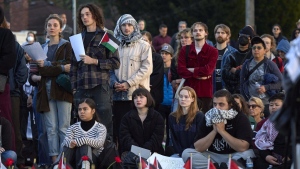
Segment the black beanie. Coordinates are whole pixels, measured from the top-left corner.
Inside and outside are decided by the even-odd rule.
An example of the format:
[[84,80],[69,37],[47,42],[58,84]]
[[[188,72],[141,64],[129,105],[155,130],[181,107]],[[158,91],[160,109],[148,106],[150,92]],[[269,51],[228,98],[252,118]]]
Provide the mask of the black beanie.
[[253,30],[251,26],[245,26],[244,28],[240,30],[239,34],[243,34],[251,36],[250,37],[251,40],[255,35],[255,32]]

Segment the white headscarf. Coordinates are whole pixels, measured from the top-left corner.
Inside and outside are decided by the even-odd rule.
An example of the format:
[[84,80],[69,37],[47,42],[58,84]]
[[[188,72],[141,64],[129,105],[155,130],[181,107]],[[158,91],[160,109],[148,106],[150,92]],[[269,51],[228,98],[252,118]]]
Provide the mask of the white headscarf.
[[[114,36],[123,44],[127,42],[128,43],[135,41],[141,38],[142,36],[139,29],[138,25],[135,19],[129,14],[123,14],[118,20],[116,26],[114,30]],[[129,35],[125,35],[123,34],[121,29],[121,25],[125,23],[128,23],[134,26],[134,31]]]

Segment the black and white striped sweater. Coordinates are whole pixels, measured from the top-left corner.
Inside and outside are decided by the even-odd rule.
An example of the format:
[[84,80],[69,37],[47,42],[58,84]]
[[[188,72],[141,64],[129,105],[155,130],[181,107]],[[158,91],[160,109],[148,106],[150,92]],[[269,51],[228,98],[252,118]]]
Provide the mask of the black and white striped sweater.
[[97,153],[99,154],[102,152],[104,143],[106,138],[107,131],[105,126],[102,124],[96,121],[92,128],[87,131],[84,131],[81,126],[81,122],[77,122],[69,127],[66,133],[66,136],[63,143],[62,142],[62,146],[70,147],[70,144],[72,140],[75,140],[77,147],[79,147],[83,145],[87,145],[93,147],[91,148],[97,149]]

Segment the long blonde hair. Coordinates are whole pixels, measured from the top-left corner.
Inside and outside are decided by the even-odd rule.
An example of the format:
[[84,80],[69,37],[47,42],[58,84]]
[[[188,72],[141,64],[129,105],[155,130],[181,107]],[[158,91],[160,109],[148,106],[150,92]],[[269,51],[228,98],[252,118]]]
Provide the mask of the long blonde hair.
[[192,35],[191,30],[190,28],[187,28],[183,30],[178,33],[176,37],[177,43],[177,49],[175,55],[174,55],[175,57],[174,58],[176,67],[178,64],[178,59],[180,51],[182,47],[180,40],[182,34],[187,35],[188,35],[193,39]]
[[[179,93],[183,90],[187,90],[191,98],[195,99],[194,100],[191,104],[188,110],[186,121],[185,131],[186,129],[187,131],[193,122],[194,118],[195,118],[197,113],[199,110],[197,103],[197,96],[195,90],[193,88],[186,86],[180,89]],[[179,121],[182,115],[183,115],[183,111],[181,105],[179,104],[178,103],[178,107],[176,111],[171,114],[172,115],[175,117],[176,117],[176,122],[179,123]]]

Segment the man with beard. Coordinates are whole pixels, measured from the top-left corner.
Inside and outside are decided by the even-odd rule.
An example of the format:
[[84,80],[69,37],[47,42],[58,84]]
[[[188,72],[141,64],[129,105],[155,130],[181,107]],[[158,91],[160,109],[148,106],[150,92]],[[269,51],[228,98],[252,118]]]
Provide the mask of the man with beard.
[[245,61],[245,60],[250,58],[252,54],[251,52],[250,45],[252,37],[254,37],[255,34],[251,26],[246,26],[239,32],[238,45],[238,50],[230,55],[226,58],[225,58],[223,67],[222,72],[222,78],[225,84],[225,88],[230,92],[233,94],[239,94],[240,92],[240,73],[242,66]]
[[213,72],[215,68],[218,56],[218,50],[211,46],[206,43],[206,38],[205,38],[208,34],[208,28],[206,24],[201,22],[197,22],[192,25],[191,30],[194,38],[194,42],[190,45],[184,46],[181,50],[179,54],[178,63],[178,73],[182,78],[186,79],[185,84],[183,85],[191,87],[195,90],[198,97],[198,100],[202,102],[202,111],[205,112],[211,108],[212,104],[212,97],[213,89],[212,78]]
[[227,25],[223,24],[216,25],[214,32],[216,41],[216,45],[215,46],[218,50],[218,57],[216,67],[214,74],[214,91],[216,91],[224,88],[224,83],[222,79],[221,74],[225,59],[230,55],[235,52],[237,51],[237,50],[229,45],[227,45],[227,41],[230,39],[231,33],[230,29]]

